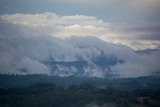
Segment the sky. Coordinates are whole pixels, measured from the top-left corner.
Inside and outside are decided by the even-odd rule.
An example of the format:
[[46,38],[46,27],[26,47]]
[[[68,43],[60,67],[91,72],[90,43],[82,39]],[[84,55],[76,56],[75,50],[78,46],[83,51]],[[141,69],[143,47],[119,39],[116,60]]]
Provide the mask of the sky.
[[[69,24],[76,28],[80,31],[79,32],[69,33],[67,37],[70,36],[82,36],[83,31],[89,29],[84,26],[97,27],[96,25],[89,25],[92,23],[88,23],[87,20],[101,21],[103,24],[97,26],[102,29],[100,31],[83,34],[83,35],[88,36],[95,36],[95,35],[99,38],[112,43],[126,45],[136,50],[147,49],[151,49],[160,48],[160,13],[159,15],[160,7],[160,1],[158,0],[101,0],[33,0],[0,0],[0,14],[2,18],[5,13],[9,15],[2,19],[5,20],[13,15],[18,15],[14,17],[18,18],[20,13],[22,17],[28,15],[32,15],[29,19],[33,20],[37,20],[33,18],[38,14],[42,16],[38,20],[43,19],[48,12],[59,17],[75,17],[69,20],[75,22],[73,23]],[[83,21],[86,25],[80,25]],[[91,19],[88,17],[93,17],[97,19]],[[65,38],[62,34],[60,38]],[[24,19],[24,18],[21,18],[21,22]],[[85,16],[86,20],[83,18]],[[43,20],[48,20],[47,18]],[[63,23],[63,21],[58,23]],[[82,27],[84,27],[83,29],[82,31]],[[76,22],[73,21],[77,20]],[[54,21],[54,19],[51,20]],[[10,21],[12,20],[7,20]],[[62,32],[63,33],[66,31]],[[78,28],[79,25],[79,29]]]
[[[103,77],[103,72],[91,61],[92,57],[97,57],[101,55],[101,51],[104,51],[105,55],[112,55],[119,59],[123,60],[125,62],[111,67],[110,70],[114,73],[120,74],[123,77],[134,77],[151,75],[152,73],[160,71],[160,50],[159,52],[160,46],[160,0],[0,0],[0,73],[22,73],[19,71],[26,69],[30,74],[41,73],[49,74],[52,72],[48,66],[43,63],[51,58],[57,61],[78,61],[77,56],[80,56],[83,60],[87,61],[92,65],[94,69],[87,67],[84,75]],[[154,51],[148,54],[136,54],[134,50],[157,49],[157,51]],[[70,75],[76,73],[75,68],[70,68],[73,72],[69,72]],[[65,71],[66,68],[59,66],[60,71]],[[63,72],[59,75],[68,75]],[[84,49],[78,47],[85,47]]]

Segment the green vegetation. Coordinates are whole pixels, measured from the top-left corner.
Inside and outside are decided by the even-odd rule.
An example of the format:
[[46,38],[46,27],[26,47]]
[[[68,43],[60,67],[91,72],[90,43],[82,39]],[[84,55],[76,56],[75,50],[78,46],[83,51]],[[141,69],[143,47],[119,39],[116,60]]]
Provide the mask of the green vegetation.
[[0,107],[88,107],[89,104],[106,105],[107,107],[108,103],[110,106],[117,107],[160,107],[160,91],[158,90],[151,90],[147,89],[130,91],[123,91],[113,87],[109,85],[102,89],[91,86],[93,85],[88,84],[78,85],[80,86],[75,85],[71,85],[67,87],[57,86],[52,83],[37,83],[32,85],[24,87],[15,87],[4,89],[6,88],[1,88],[0,91]]
[[160,89],[160,76],[151,76],[132,78],[119,78],[111,79],[107,77],[105,78],[87,77],[79,77],[71,76],[67,77],[51,76],[38,74],[28,75],[24,75],[6,74],[0,74],[0,87],[6,88],[11,87],[23,87],[40,82],[50,83],[54,83],[56,85],[60,86],[67,87],[71,85],[79,85],[77,86],[84,84],[91,84],[92,86],[99,87],[104,87],[110,85],[114,86],[112,87],[116,87],[119,89],[123,90],[132,91],[136,89],[152,89],[157,90],[155,89]]

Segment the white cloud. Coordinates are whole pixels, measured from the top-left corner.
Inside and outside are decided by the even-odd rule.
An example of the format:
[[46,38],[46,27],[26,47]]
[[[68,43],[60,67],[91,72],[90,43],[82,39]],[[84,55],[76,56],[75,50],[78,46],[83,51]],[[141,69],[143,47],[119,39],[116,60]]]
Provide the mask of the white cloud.
[[[114,43],[119,43],[124,44],[137,49],[141,48],[143,45],[143,48],[154,48],[159,45],[159,41],[145,40],[140,40],[138,41],[131,35],[133,37],[124,36],[131,33],[122,30],[127,28],[125,24],[121,24],[119,25],[107,23],[95,17],[85,16],[81,15],[69,16],[59,16],[55,14],[51,13],[45,13],[41,14],[25,14],[1,15],[0,26],[0,68],[1,68],[0,72],[3,73],[9,72],[12,73],[19,73],[19,69],[23,71],[20,73],[26,74],[26,72],[31,73],[50,73],[50,69],[45,65],[41,62],[50,59],[48,58],[53,58],[57,61],[76,61],[78,55],[90,63],[92,56],[100,56],[102,49],[106,55],[115,55],[116,57],[125,61],[125,63],[113,66],[112,69],[113,71],[118,73],[122,76],[137,76],[148,75],[155,71],[159,71],[159,59],[159,53],[155,53],[151,55],[138,55],[131,49],[126,46],[116,45],[102,41],[97,38]],[[100,71],[98,67],[94,66],[94,69],[86,68],[84,75],[95,76],[102,77],[104,72]],[[75,72],[66,73],[57,71],[57,74],[63,75],[71,75]],[[77,38],[77,36],[88,36],[84,38],[82,37]],[[77,47],[79,46],[86,47],[81,49]],[[68,68],[59,67],[63,70]],[[68,69],[76,69],[72,67]],[[122,29],[118,27],[121,25]],[[135,30],[131,30],[132,33]],[[87,37],[89,36],[95,36],[93,37]]]
[[16,65],[17,70],[20,70],[16,72],[18,73],[23,74],[49,74],[50,72],[49,68],[45,65],[35,60],[31,60],[30,58],[25,58],[21,59],[17,64],[16,62]]
[[[114,73],[118,73],[119,74],[123,77],[131,77],[146,76],[150,75],[154,72],[159,71],[160,67],[159,69],[159,64],[160,64],[158,60],[159,60],[159,56],[158,54],[160,53],[156,54],[153,53],[152,55],[135,55],[135,53],[132,57],[132,55],[128,57],[126,57],[128,58],[124,60],[127,61],[123,64],[118,64],[112,67],[111,68],[113,72],[114,70]],[[129,59],[132,58],[134,59]]]
[[[92,36],[97,37],[108,42],[114,43],[117,44],[123,44],[135,49],[136,49],[157,48],[160,44],[153,40],[150,40],[149,42],[142,40],[138,40],[140,36],[141,37],[145,38],[145,35],[151,35],[155,33],[151,31],[150,32],[147,30],[152,29],[155,27],[151,24],[149,24],[153,26],[152,28],[147,28],[143,27],[147,25],[143,23],[143,26],[138,25],[129,25],[122,23],[117,24],[113,23],[105,22],[103,20],[96,18],[98,17],[80,15],[70,16],[60,16],[53,13],[49,13],[35,14],[14,14],[10,15],[8,14],[2,15],[0,16],[1,20],[5,20],[5,21],[24,26],[30,31],[34,33],[34,35],[50,35],[61,38],[65,38],[73,36]],[[139,43],[139,44],[138,48],[135,42],[135,41]],[[142,30],[138,30],[137,28],[141,29]],[[156,32],[156,34],[159,33],[160,32]],[[154,24],[156,26],[158,24]]]

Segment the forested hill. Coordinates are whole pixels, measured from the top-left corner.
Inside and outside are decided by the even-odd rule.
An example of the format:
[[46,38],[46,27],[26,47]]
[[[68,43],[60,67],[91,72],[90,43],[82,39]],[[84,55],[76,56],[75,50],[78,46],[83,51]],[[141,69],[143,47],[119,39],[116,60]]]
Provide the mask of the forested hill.
[[72,85],[67,87],[55,86],[54,84],[50,83],[37,83],[32,85],[24,87],[19,88],[17,87],[7,89],[1,88],[0,89],[0,107],[52,107],[159,107],[160,105],[159,100],[160,102],[160,90],[151,90],[145,89],[141,90],[127,91],[120,90],[116,88],[109,86],[104,87],[103,89],[97,88],[93,86],[88,84],[84,84],[79,86],[75,85]]
[[160,77],[158,76],[151,76],[132,78],[120,78],[114,79],[102,78],[98,78],[80,77],[76,77],[72,76],[66,77],[52,76],[36,74],[32,75],[10,75],[4,74],[6,75],[0,74],[0,87],[4,88],[13,87],[22,87],[30,85],[36,83],[40,82],[53,83],[57,85],[58,86],[62,86],[66,87],[72,85],[90,84],[96,87],[102,88],[108,85],[111,85],[120,89],[126,90],[143,89],[156,89],[160,90]]

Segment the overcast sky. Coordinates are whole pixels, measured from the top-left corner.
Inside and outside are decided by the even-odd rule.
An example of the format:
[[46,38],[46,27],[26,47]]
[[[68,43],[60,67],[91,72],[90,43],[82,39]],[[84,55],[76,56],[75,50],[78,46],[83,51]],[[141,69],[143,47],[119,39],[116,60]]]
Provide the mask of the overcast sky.
[[81,15],[94,16],[101,18],[106,21],[121,22],[131,22],[150,21],[158,21],[160,20],[160,16],[158,13],[160,9],[160,1],[158,0],[110,0],[33,0],[7,0],[0,0],[0,12],[1,14],[8,13],[36,13],[49,12],[53,12],[60,15],[73,15],[77,14]]

